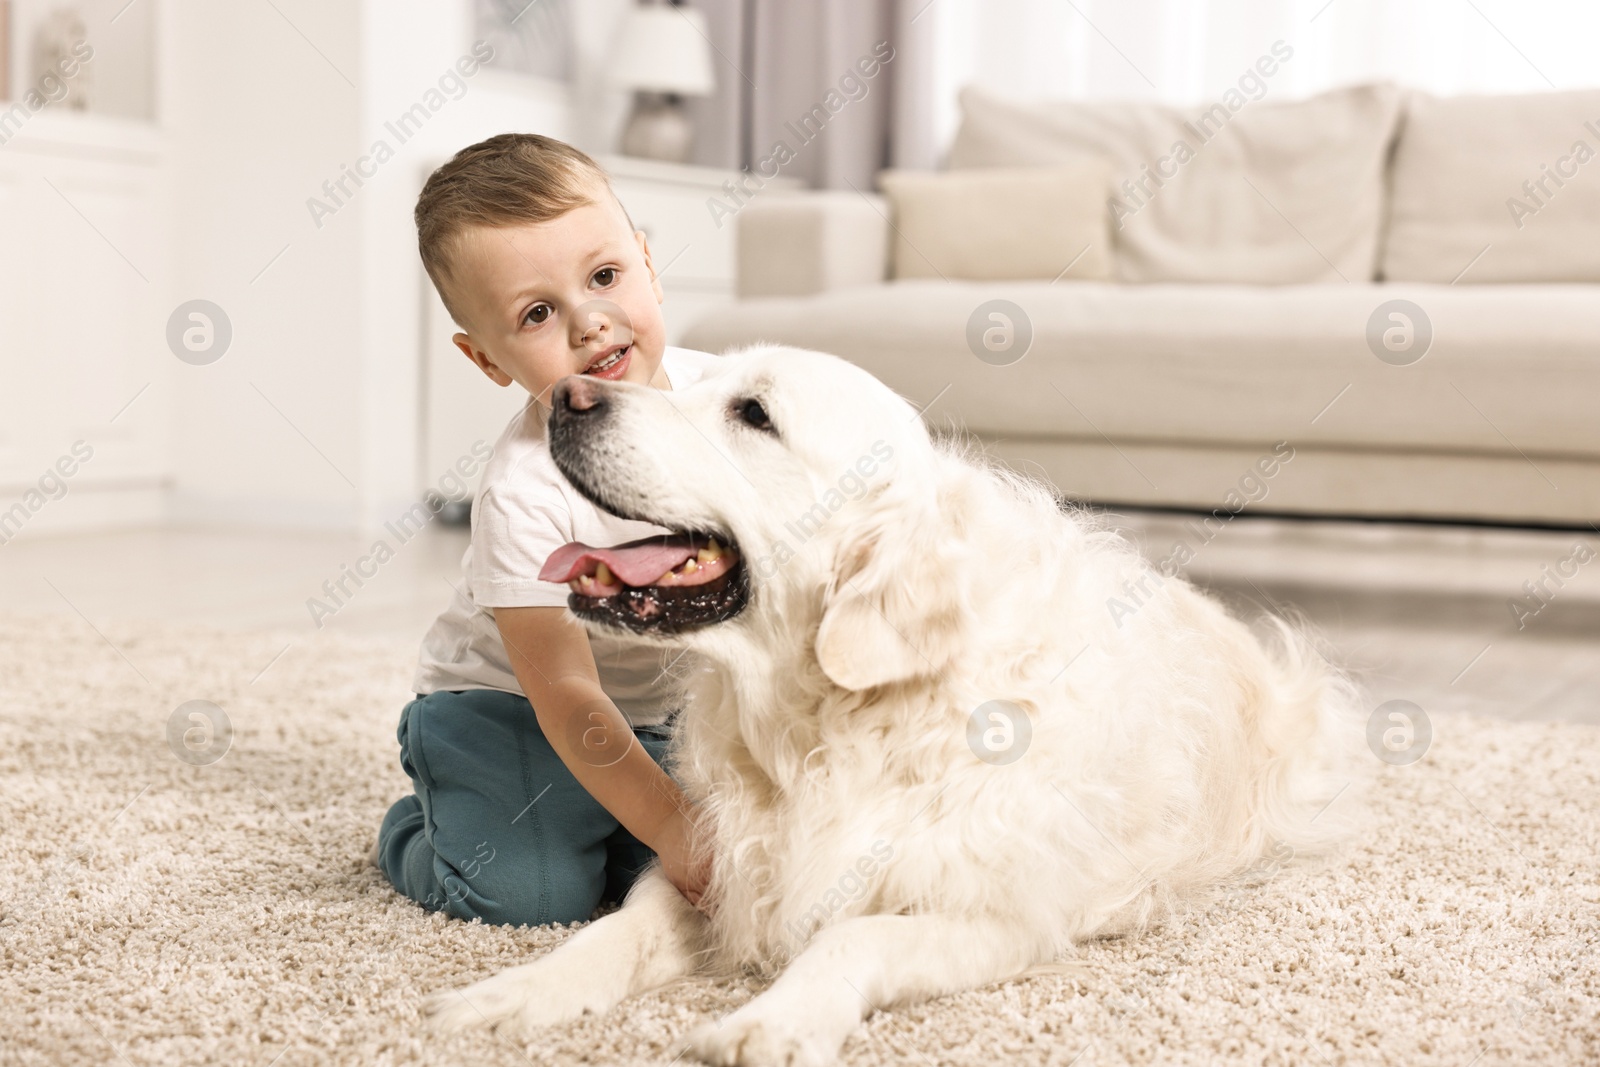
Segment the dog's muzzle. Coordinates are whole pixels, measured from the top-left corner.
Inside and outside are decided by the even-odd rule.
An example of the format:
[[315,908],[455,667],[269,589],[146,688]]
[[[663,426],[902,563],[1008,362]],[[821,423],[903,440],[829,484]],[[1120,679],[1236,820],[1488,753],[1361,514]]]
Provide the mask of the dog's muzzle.
[[[676,633],[726,621],[743,609],[749,596],[742,556],[731,537],[722,531],[684,529],[604,548],[571,541],[551,554],[540,571],[540,580],[566,583],[571,590],[568,605],[576,616],[637,632]],[[674,524],[658,520],[639,507],[622,506],[607,489],[607,474],[617,477],[616,451],[605,449],[605,435],[614,431],[620,405],[614,384],[574,375],[563,379],[554,386],[547,438],[553,460],[572,485],[599,508],[617,516],[673,529]]]

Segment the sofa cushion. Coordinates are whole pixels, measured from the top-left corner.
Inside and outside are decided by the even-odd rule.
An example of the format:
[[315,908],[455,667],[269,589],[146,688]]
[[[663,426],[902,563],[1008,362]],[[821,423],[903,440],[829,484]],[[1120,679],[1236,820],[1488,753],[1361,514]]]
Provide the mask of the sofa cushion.
[[1382,273],[1390,280],[1485,282],[1600,281],[1600,90],[1442,99],[1416,92],[1408,100],[1393,164],[1390,216]]
[[1110,239],[1105,202],[1110,182],[1110,168],[1095,156],[1070,166],[979,169],[947,172],[884,171],[877,178],[892,206],[891,278],[1088,280],[1110,278]]
[[[862,287],[812,297],[737,302],[691,325],[681,344],[711,352],[764,340],[836,353],[861,365],[922,408],[932,422],[952,418],[980,434],[1012,438],[1259,444],[1275,442],[1470,454],[1600,456],[1600,421],[1594,418],[1594,397],[1600,394],[1600,302],[1592,285],[1462,286],[1403,284],[1232,286],[940,282],[935,280]],[[1408,366],[1385,362],[1370,346],[1368,331],[1388,300],[1413,300],[1431,320],[1431,348]],[[1012,301],[1020,359],[996,366],[972,347],[972,323],[986,316],[992,300]]]
[[888,201],[879,195],[848,190],[819,190],[796,194],[785,191],[747,202],[736,221],[737,293],[742,298],[800,295],[853,285],[875,285],[884,281],[888,252]]
[[1049,165],[1095,154],[1113,167],[1113,196],[1109,204],[1117,277],[1128,282],[1198,281],[1272,284],[1369,280],[1375,276],[1383,218],[1385,167],[1400,107],[1401,92],[1390,84],[1345,88],[1294,102],[1255,102],[1234,94],[1243,104],[1232,112],[1225,103],[1185,109],[1150,103],[1009,102],[970,86],[961,91],[963,118],[948,159],[950,169]]

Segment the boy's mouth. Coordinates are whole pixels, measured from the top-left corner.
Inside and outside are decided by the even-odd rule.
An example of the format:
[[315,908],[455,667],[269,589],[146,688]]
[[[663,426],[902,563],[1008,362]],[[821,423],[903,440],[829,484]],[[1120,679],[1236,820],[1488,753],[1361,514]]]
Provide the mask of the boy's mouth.
[[746,594],[738,549],[726,539],[694,531],[648,537],[612,547],[594,547],[574,541],[553,552],[540,571],[540,580],[567,582],[572,593],[568,604],[576,614],[618,624],[636,631],[676,632],[726,620],[743,607]]
[[626,371],[631,360],[632,342],[625,344],[614,345],[600,353],[596,359],[592,360],[582,373],[588,375],[610,380],[620,379]]

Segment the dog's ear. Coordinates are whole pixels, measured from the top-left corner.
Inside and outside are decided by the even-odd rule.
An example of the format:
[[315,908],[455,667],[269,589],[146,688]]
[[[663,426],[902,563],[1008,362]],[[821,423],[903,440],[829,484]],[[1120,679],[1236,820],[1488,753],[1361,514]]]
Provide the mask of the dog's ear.
[[834,565],[815,646],[818,662],[829,678],[843,688],[855,691],[934,674],[945,667],[958,649],[966,605],[966,584],[970,577],[960,545],[950,532],[953,516],[942,512],[934,491],[922,496],[888,493],[873,501],[864,520],[850,523],[849,534],[835,549]]

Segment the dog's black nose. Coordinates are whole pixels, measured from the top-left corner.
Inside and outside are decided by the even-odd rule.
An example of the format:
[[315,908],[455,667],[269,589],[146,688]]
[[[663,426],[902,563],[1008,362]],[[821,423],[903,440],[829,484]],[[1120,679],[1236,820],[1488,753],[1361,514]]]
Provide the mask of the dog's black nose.
[[598,414],[606,407],[602,386],[592,379],[579,375],[569,375],[558,382],[554,387],[552,395],[553,414],[557,416]]

